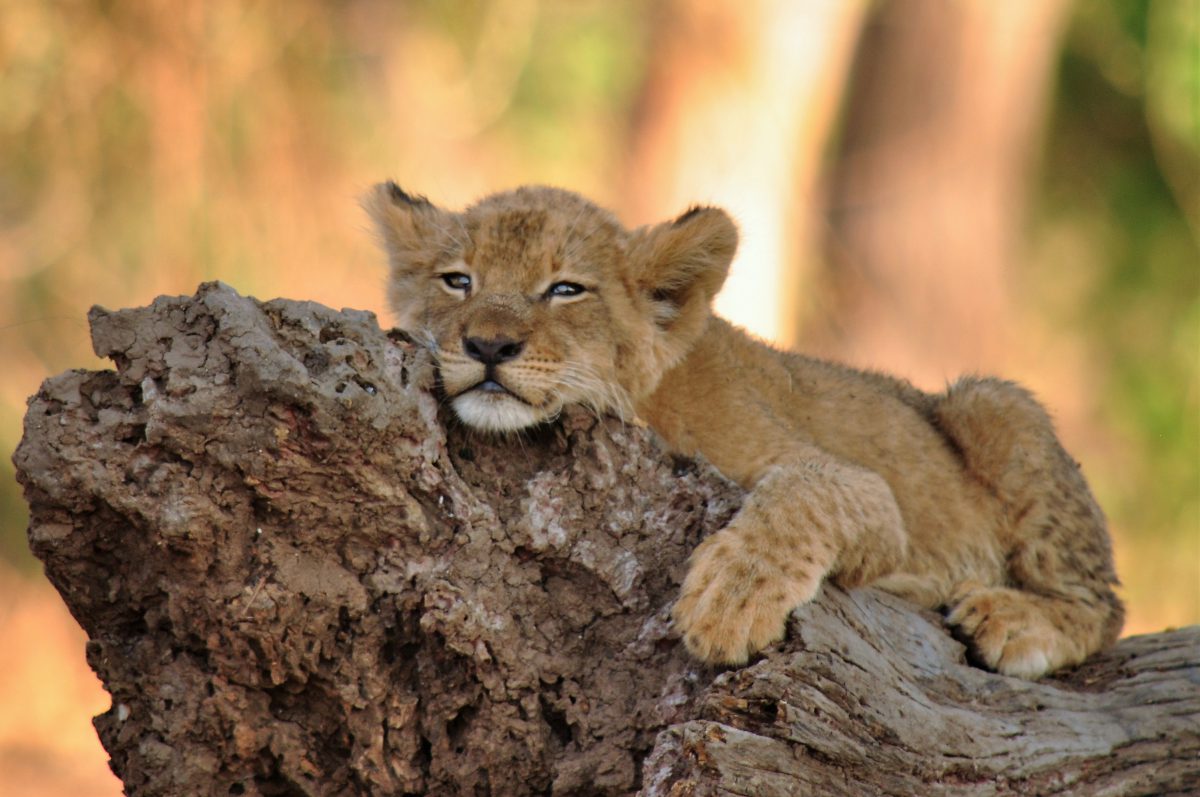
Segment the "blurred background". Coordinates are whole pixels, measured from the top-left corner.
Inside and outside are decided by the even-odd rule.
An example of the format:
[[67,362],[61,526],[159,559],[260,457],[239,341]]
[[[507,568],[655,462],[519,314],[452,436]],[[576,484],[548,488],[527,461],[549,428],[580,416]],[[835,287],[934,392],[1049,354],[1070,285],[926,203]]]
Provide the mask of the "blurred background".
[[[0,450],[10,454],[20,438],[25,401],[45,377],[70,368],[105,368],[90,352],[86,309],[144,305],[160,294],[191,294],[202,280],[219,279],[262,299],[280,296],[384,312],[382,262],[356,198],[385,177],[454,209],[495,190],[535,181],[573,188],[612,208],[630,227],[663,220],[699,201],[727,207],[742,225],[743,244],[718,310],[767,340],[905,376],[932,391],[963,372],[999,373],[1026,383],[1046,403],[1111,519],[1132,634],[1200,622],[1200,3],[1195,0],[676,0],[316,1],[310,0],[0,0]],[[119,794],[89,722],[109,701],[83,660],[84,638],[26,550],[24,502],[6,455],[0,464],[0,786],[5,794]]]

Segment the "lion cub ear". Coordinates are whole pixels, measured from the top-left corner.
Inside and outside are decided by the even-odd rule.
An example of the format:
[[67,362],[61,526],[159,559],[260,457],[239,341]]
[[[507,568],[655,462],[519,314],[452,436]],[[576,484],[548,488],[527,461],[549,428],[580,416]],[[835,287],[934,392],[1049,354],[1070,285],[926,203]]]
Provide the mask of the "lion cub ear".
[[409,194],[393,181],[376,184],[363,198],[362,204],[376,225],[393,270],[393,278],[401,278],[404,273],[419,267],[445,243],[441,241],[453,223],[452,214],[435,206],[423,196]]
[[451,243],[448,239],[458,227],[459,219],[453,214],[438,208],[423,197],[408,194],[395,183],[390,181],[375,186],[362,200],[362,204],[376,225],[389,260],[388,301],[398,326],[411,331],[419,327],[424,307],[423,290],[429,271],[449,245],[462,245],[461,235]]
[[656,321],[661,328],[675,332],[698,332],[707,316],[710,303],[725,281],[738,241],[737,229],[731,218],[720,208],[696,206],[672,221],[635,231],[628,257],[634,270],[634,279],[654,307]]

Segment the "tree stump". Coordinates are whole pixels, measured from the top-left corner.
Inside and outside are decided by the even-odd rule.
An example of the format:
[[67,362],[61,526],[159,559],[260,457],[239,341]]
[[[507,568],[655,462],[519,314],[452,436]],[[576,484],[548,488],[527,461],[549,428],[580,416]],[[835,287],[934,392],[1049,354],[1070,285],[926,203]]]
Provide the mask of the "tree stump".
[[86,655],[114,701],[94,722],[116,772],[131,795],[564,795],[1185,794],[1200,789],[1200,628],[1129,639],[1074,670],[1031,684],[972,668],[937,617],[877,591],[824,589],[818,601],[796,612],[789,637],[741,669],[720,671],[689,660],[668,620],[689,551],[736,512],[742,493],[709,466],[665,453],[647,428],[573,411],[545,430],[506,439],[478,436],[439,408],[431,360],[401,333],[380,331],[372,314],[283,300],[261,303],[214,282],[191,297],[160,298],[145,309],[91,312],[94,347],[117,371],[71,371],[48,380],[31,400],[15,462],[31,508],[30,545],[90,638]]

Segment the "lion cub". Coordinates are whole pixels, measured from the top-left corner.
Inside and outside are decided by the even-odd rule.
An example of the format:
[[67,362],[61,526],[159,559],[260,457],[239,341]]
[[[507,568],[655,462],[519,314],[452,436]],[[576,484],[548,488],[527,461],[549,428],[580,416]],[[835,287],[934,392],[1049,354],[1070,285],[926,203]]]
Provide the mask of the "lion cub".
[[389,300],[400,323],[433,351],[447,399],[466,425],[503,434],[550,421],[569,403],[645,421],[681,455],[701,455],[750,492],[730,525],[698,546],[672,614],[690,652],[708,662],[737,664],[783,635],[790,611],[813,598],[825,578],[845,587],[871,584],[948,613],[948,621],[968,636],[979,659],[1001,673],[1031,678],[1079,661],[1117,638],[1124,620],[1105,522],[1075,462],[1064,452],[1042,407],[1017,384],[986,378],[963,378],[942,394],[928,394],[899,379],[775,350],[711,313],[711,302],[725,279],[739,236],[723,210],[699,206],[662,225],[627,230],[608,212],[575,194],[555,188],[527,187],[487,197],[461,213],[445,211],[389,182],[379,185],[364,199],[390,258]]

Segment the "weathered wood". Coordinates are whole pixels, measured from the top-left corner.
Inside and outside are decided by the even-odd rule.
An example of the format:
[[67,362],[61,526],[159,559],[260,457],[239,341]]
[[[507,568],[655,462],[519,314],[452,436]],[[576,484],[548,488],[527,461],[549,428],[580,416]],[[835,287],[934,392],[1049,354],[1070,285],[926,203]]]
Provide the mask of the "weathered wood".
[[[961,663],[959,645],[947,636],[937,618],[915,614],[906,603],[879,593],[829,591],[818,604],[799,610],[786,651],[750,667],[718,677],[697,708],[697,719],[668,729],[647,767],[648,783],[654,783],[656,771],[668,771],[673,789],[686,782],[696,795],[790,795],[806,793],[854,795],[937,794],[1005,795],[1044,794],[1117,795],[1196,794],[1200,788],[1200,627],[1128,639],[1074,671],[1033,683],[1000,676]],[[646,797],[672,795],[671,789],[647,788]]]
[[384,334],[369,314],[283,300],[262,304],[213,283],[193,297],[161,298],[147,309],[92,313],[95,349],[116,362],[117,372],[69,372],[47,381],[31,401],[16,461],[31,509],[30,544],[89,637],[88,659],[114,697],[95,725],[130,794],[887,794],[1161,794],[1200,790],[1200,628],[1128,640],[1078,669],[1032,685],[972,668],[938,618],[874,590],[829,590],[798,614],[790,637],[746,668],[725,673],[699,666],[685,655],[666,618],[691,547],[736,512],[741,492],[702,463],[683,462],[662,452],[648,430],[574,412],[543,432],[509,440],[475,438],[438,409],[428,357],[398,334]]

